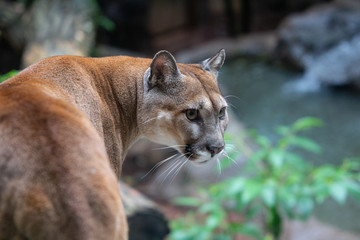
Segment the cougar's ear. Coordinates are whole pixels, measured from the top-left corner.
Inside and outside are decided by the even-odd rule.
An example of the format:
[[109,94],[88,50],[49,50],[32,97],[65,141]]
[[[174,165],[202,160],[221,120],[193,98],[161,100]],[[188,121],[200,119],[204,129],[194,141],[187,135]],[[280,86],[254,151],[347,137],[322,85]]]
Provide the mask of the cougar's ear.
[[203,69],[208,71],[216,75],[222,66],[225,60],[225,50],[223,49],[221,49],[214,57],[207,59],[200,64]]
[[150,65],[150,72],[148,80],[148,84],[149,88],[150,89],[156,86],[161,87],[169,81],[173,81],[178,78],[181,74],[177,66],[175,59],[168,51],[162,50],[157,53],[154,57]]

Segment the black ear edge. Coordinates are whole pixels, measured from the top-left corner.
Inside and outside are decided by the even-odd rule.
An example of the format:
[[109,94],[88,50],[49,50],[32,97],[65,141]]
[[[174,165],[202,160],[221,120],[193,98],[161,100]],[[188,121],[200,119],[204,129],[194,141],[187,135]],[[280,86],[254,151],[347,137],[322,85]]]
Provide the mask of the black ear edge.
[[216,74],[221,68],[222,67],[225,60],[226,55],[225,53],[225,49],[221,48],[214,57],[207,59],[200,64],[203,69],[213,73]]
[[160,50],[162,51],[157,52],[154,57],[150,65],[151,72],[152,71],[153,71],[155,66],[154,66],[159,58],[165,58],[166,62],[165,60],[164,66],[165,66],[171,69],[171,72],[175,75],[180,73],[177,67],[176,61],[173,55],[169,52],[165,50]]
[[165,50],[160,50],[162,51],[157,52],[153,58],[150,64],[150,69],[148,77],[148,86],[150,90],[156,86],[164,85],[163,84],[172,79],[176,79],[181,74],[177,66],[176,60],[175,59],[171,53]]
[[162,55],[163,55],[174,60],[175,62],[175,59],[171,53],[169,51],[165,50],[161,50],[159,51],[154,55],[153,60]]

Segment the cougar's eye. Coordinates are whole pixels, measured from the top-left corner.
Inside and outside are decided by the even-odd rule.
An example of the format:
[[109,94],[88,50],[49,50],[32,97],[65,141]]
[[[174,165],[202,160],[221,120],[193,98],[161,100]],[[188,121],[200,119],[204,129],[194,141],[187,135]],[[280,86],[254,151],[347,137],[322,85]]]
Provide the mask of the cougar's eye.
[[221,110],[219,112],[219,119],[222,120],[225,118],[226,108],[227,107],[225,107],[221,108]]
[[187,119],[191,121],[198,120],[199,118],[199,111],[196,109],[188,109],[187,111],[186,109],[186,113],[185,111]]

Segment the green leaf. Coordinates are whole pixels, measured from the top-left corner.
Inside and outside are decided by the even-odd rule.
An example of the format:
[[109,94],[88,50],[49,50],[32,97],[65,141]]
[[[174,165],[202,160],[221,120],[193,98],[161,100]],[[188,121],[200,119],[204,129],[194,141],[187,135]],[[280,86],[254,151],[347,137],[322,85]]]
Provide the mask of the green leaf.
[[228,224],[229,230],[233,233],[238,233],[240,230],[243,224],[244,223],[236,222],[231,222]]
[[257,225],[250,223],[245,223],[247,224],[243,224],[239,230],[239,233],[252,237],[258,240],[262,240],[262,234],[260,229]]
[[360,191],[355,191],[351,189],[350,188],[349,192],[354,198],[355,199],[360,202]]
[[291,132],[291,128],[287,126],[278,126],[280,127],[276,127],[276,132],[281,135],[285,136],[290,134]]
[[301,171],[309,167],[308,161],[307,163],[300,155],[293,153],[289,152],[285,152],[285,154],[284,158],[292,165],[294,165],[298,167],[297,170],[301,170]]
[[352,180],[348,180],[347,182],[346,180],[346,186],[349,193],[350,194],[358,201],[360,201],[360,183]]
[[255,163],[263,159],[264,159],[267,154],[267,150],[263,149],[261,149],[257,151],[253,154],[252,155],[249,160],[250,162]]
[[294,131],[301,131],[310,129],[314,127],[319,127],[323,126],[323,122],[320,119],[312,117],[303,117],[305,118],[301,118],[296,121],[293,126]]
[[245,214],[246,218],[248,221],[252,219],[261,211],[262,211],[263,207],[262,205],[258,204],[253,204],[251,207],[246,210]]
[[211,239],[216,240],[233,240],[232,236],[227,235],[226,233],[221,233],[217,234]]
[[275,206],[276,200],[276,196],[275,189],[271,186],[267,185],[269,186],[265,186],[262,191],[262,198],[265,205],[270,208],[274,206]]
[[330,194],[337,202],[341,204],[345,203],[345,202],[347,195],[347,191],[346,186],[338,182],[331,184],[329,191],[330,189]]
[[184,206],[193,207],[197,207],[201,205],[202,203],[203,202],[199,199],[191,197],[178,197],[180,198],[176,198],[174,201],[175,204]]
[[95,20],[98,25],[103,28],[107,31],[111,32],[112,31],[116,28],[116,24],[111,20],[103,15],[98,15]]
[[287,147],[291,145],[291,141],[293,137],[294,136],[286,136],[282,138],[278,141],[277,146],[277,147],[281,149],[284,149],[289,148]]
[[299,214],[301,218],[305,220],[306,219],[310,216],[313,210],[314,206],[314,202],[311,198],[307,197],[304,197],[300,198],[297,205],[297,209]]
[[271,143],[269,139],[264,136],[258,136],[256,139],[256,141],[261,147],[266,148],[270,147],[271,145]]
[[284,188],[284,187],[279,190],[279,200],[285,207],[290,209],[294,207],[296,204],[296,196],[295,198],[296,193],[290,188]]
[[[230,157],[233,159],[233,157],[231,156],[227,157],[226,156],[222,159],[221,159],[220,163],[221,167],[221,169],[225,169],[232,165],[233,164],[234,164],[232,160],[231,161]],[[217,165],[216,167],[218,167]]]
[[169,239],[172,240],[189,240],[191,239],[191,235],[186,232],[186,231],[179,229],[175,230],[173,230],[170,232]]
[[304,149],[310,152],[317,153],[321,153],[322,150],[320,146],[315,142],[314,141],[307,138],[295,136],[291,139],[291,144]]
[[222,219],[223,218],[218,215],[209,215],[206,220],[206,221],[205,225],[210,228],[213,229],[219,226],[222,220]]
[[329,193],[327,191],[324,191],[316,193],[315,200],[316,198],[316,202],[317,204],[321,204],[329,197]]
[[241,203],[244,205],[248,204],[250,202],[255,198],[261,193],[261,185],[257,183],[253,182],[247,182],[242,193],[241,198]]
[[256,130],[249,130],[248,132],[250,137],[257,143],[262,147],[265,148],[267,148],[271,146],[271,144],[270,140],[266,137],[258,134]]
[[7,74],[0,75],[0,83],[6,80],[11,77],[16,75],[19,71],[17,70],[12,70],[6,73]]
[[278,149],[275,149],[270,152],[269,157],[270,164],[271,164],[273,168],[277,169],[281,167],[283,163],[284,159],[284,152]]
[[234,139],[233,135],[228,132],[225,132],[224,135],[224,141],[227,142],[228,141],[233,142],[233,137]]
[[349,172],[350,171],[358,171],[356,172],[360,171],[360,159],[358,158],[348,158],[344,160],[343,163],[340,168],[344,170]]
[[314,183],[313,191],[315,196],[314,195],[317,204],[321,204],[322,203],[328,198],[330,193],[329,192],[329,185],[325,182],[320,182]]
[[228,195],[233,196],[240,193],[243,189],[245,184],[245,180],[242,178],[235,178],[228,182],[228,187],[225,189],[224,189]]
[[333,182],[335,177],[336,177],[337,173],[336,169],[333,166],[329,165],[325,165],[318,167],[313,170],[314,181],[315,179],[316,181],[324,184],[328,184],[329,182]]
[[217,211],[216,210],[219,206],[218,207],[218,203],[211,201],[208,202],[201,206],[200,207],[198,210],[198,212],[204,214],[204,213],[208,213],[213,211]]

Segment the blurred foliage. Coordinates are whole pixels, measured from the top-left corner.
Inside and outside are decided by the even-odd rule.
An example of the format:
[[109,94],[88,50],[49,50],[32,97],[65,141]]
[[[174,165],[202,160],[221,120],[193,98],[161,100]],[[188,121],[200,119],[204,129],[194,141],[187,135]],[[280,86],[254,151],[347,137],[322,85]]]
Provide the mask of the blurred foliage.
[[[322,203],[327,199],[331,198],[341,204],[345,202],[350,193],[360,202],[360,168],[359,159],[345,159],[340,167],[327,164],[320,166],[314,166],[303,158],[304,151],[317,154],[321,154],[321,147],[311,139],[299,135],[304,131],[311,130],[315,127],[323,126],[321,120],[310,117],[298,119],[292,126],[282,126],[275,128],[279,138],[273,141],[255,131],[250,131],[249,135],[258,145],[258,149],[250,155],[247,163],[241,170],[238,176],[227,179],[222,182],[211,185],[209,189],[199,188],[199,198],[185,197],[175,199],[177,204],[189,207],[194,210],[189,211],[185,218],[172,221],[170,239],[175,240],[228,240],[233,239],[238,235],[248,235],[256,239],[274,240],[280,237],[282,224],[285,218],[306,220],[313,211],[315,206]],[[238,158],[244,142],[229,134],[225,138],[232,143],[227,151],[231,161],[223,159],[223,167],[227,167],[232,162],[231,158]],[[261,226],[253,221],[256,216],[265,216],[265,226]]]
[[2,75],[0,75],[0,83],[11,77],[16,75],[19,71],[17,70],[12,70],[7,73]]
[[104,15],[99,4],[97,0],[91,0],[95,15],[94,18],[96,25],[110,32],[114,30],[115,30],[116,26],[114,22]]

